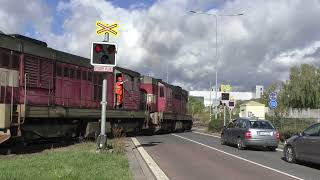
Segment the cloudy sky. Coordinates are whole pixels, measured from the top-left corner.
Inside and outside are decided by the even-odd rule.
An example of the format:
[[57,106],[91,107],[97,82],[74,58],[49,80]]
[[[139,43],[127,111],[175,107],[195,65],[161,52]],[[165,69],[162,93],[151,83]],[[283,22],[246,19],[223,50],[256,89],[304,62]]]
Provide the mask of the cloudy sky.
[[[111,37],[110,41],[119,43],[118,65],[166,80],[167,68],[169,76],[169,82],[190,90],[199,90],[208,89],[210,81],[214,82],[216,69],[220,77],[218,77],[219,83],[228,83],[241,90],[246,91],[250,90],[257,84],[267,85],[276,80],[284,80],[288,78],[288,71],[291,66],[306,63],[320,65],[320,0],[251,0],[144,0],[140,1],[128,0],[112,0],[108,1],[96,0],[78,0],[62,1],[40,0],[0,0],[0,30],[6,33],[19,33],[47,42],[50,47],[86,57],[90,56],[90,43],[104,38],[95,34],[95,22],[99,20],[109,23],[118,22],[120,26],[120,38]],[[199,15],[187,13],[192,10],[218,14],[218,46],[216,47],[216,33],[215,16]],[[224,16],[222,15],[243,13],[243,16]],[[216,56],[216,48],[219,50]]]

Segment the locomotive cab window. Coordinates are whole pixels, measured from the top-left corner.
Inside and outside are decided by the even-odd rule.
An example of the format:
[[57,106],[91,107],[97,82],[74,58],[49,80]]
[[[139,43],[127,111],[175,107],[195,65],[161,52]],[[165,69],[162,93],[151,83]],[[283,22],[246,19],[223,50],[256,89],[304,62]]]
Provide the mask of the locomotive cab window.
[[64,67],[64,77],[69,77],[69,68],[68,67]]
[[79,68],[77,71],[77,80],[81,80],[81,70]]
[[19,56],[14,54],[12,57],[11,66],[13,69],[19,69],[20,60]]
[[82,80],[86,81],[87,79],[87,71],[83,71],[82,74]]
[[162,85],[160,88],[160,97],[164,97],[164,87]]
[[9,54],[5,53],[2,53],[0,57],[1,57],[0,62],[0,66],[5,67],[9,67],[10,58]]
[[62,75],[62,69],[61,65],[57,65],[56,68],[56,76],[57,76],[61,77]]
[[88,72],[88,81],[92,81],[92,72]]
[[75,78],[75,70],[72,68],[70,68],[70,78],[73,79]]

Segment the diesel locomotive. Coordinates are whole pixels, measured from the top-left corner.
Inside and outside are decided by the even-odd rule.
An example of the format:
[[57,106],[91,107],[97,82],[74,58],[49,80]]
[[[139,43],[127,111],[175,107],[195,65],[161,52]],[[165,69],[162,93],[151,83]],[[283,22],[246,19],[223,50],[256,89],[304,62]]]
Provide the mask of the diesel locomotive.
[[[102,85],[103,79],[107,79],[107,124],[106,132],[110,133],[114,128],[122,128],[124,132],[138,133],[144,130],[153,133],[159,131],[189,130],[192,126],[192,117],[187,112],[188,92],[180,87],[169,84],[161,80],[148,76],[144,76],[137,72],[116,66],[112,72],[94,72],[89,59],[64,52],[48,47],[46,43],[41,41],[17,34],[0,34],[0,144],[19,141],[26,141],[45,138],[64,137],[96,137],[100,132],[100,124]],[[115,84],[118,77],[123,78],[123,102],[121,107],[116,106]]]

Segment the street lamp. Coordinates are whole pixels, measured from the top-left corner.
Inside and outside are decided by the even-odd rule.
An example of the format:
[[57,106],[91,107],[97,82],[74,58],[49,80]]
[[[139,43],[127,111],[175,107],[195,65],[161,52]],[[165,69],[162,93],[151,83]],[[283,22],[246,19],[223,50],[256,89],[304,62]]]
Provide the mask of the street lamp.
[[[216,48],[216,53],[217,63],[217,65],[219,61],[218,54],[218,16],[240,16],[244,15],[243,13],[233,14],[219,14],[207,13],[199,11],[195,11],[191,10],[190,13],[196,14],[200,14],[209,16],[213,16],[215,17],[216,29],[215,33],[216,37],[216,42],[215,40]],[[218,68],[216,65],[216,78],[215,95],[215,100],[217,103],[217,94],[218,88],[217,90],[218,84]],[[216,106],[215,119],[217,119],[217,104]],[[210,111],[212,107],[212,102],[210,102]],[[211,120],[211,114],[210,116],[210,122]],[[210,94],[211,92],[211,87],[210,89]]]

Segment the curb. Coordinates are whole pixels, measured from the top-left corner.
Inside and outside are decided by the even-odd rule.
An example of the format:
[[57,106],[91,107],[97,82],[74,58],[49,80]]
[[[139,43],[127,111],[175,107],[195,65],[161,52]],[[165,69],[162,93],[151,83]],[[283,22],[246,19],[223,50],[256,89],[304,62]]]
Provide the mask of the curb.
[[140,155],[144,161],[144,162],[147,166],[153,175],[154,178],[158,180],[169,180],[169,179],[166,175],[158,165],[153,159],[147,152],[140,143],[137,139],[138,138],[132,137],[131,139],[134,145],[136,150],[140,153]]
[[128,158],[129,164],[129,165],[133,179],[138,180],[155,180],[154,174],[153,174],[148,166],[138,151],[137,148],[132,141],[131,138],[128,138],[127,141],[126,153]]

